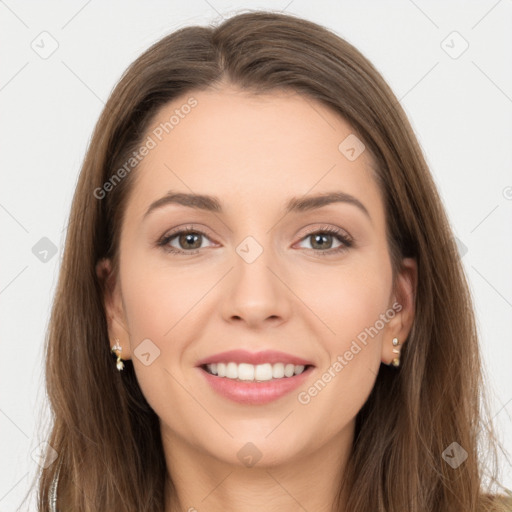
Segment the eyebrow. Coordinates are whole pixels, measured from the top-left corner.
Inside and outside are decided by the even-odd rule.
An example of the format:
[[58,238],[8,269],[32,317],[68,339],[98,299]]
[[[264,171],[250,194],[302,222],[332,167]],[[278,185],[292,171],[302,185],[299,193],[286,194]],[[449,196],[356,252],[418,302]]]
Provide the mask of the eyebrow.
[[[355,197],[344,192],[329,192],[310,196],[296,197],[291,198],[286,204],[285,209],[286,213],[302,212],[320,208],[335,203],[347,203],[355,206],[363,212],[371,221],[371,217],[366,207]],[[188,193],[181,193],[169,191],[166,195],[155,201],[149,207],[144,215],[144,219],[153,211],[170,204],[177,204],[191,208],[220,213],[224,212],[220,201],[217,197],[207,195]]]

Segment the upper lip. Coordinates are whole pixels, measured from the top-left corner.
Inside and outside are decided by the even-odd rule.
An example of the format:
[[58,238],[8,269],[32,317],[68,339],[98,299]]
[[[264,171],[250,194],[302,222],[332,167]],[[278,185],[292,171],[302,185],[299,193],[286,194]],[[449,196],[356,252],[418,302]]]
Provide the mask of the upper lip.
[[207,364],[234,362],[238,364],[242,363],[246,363],[254,365],[268,363],[272,364],[279,363],[299,365],[314,365],[311,362],[297,356],[278,351],[268,350],[257,352],[251,352],[244,350],[231,350],[212,355],[204,358],[197,362],[197,366],[203,366]]

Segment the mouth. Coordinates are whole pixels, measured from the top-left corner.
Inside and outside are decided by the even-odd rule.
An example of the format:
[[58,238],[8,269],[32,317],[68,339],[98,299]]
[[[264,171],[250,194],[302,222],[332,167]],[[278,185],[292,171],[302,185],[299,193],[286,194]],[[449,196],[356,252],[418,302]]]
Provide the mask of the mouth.
[[300,375],[312,368],[313,364],[299,365],[288,363],[278,362],[273,364],[266,363],[255,365],[247,363],[238,363],[231,361],[229,362],[212,363],[200,365],[200,368],[207,373],[218,378],[224,378],[240,382],[266,382],[287,379]]
[[233,350],[204,358],[196,364],[197,369],[209,388],[221,397],[240,404],[251,405],[263,405],[291,395],[299,386],[304,385],[314,371],[315,365],[311,362],[302,358],[281,352],[271,350],[254,353],[243,350]]
[[238,349],[215,354],[207,357],[197,362],[196,366],[202,377],[215,393],[234,402],[251,405],[262,405],[288,395],[307,380],[316,366],[312,362],[297,356],[280,351],[270,350],[255,352]]

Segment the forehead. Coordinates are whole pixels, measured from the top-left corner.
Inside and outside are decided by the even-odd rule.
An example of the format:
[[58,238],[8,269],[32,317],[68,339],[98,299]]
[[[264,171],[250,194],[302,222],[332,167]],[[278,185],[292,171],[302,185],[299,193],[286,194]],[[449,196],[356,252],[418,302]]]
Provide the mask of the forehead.
[[379,190],[372,177],[372,158],[365,150],[355,159],[347,157],[345,140],[353,146],[354,130],[341,116],[319,102],[294,92],[280,91],[258,95],[230,87],[218,90],[194,91],[167,104],[158,111],[145,135],[145,141],[151,140],[151,147],[135,171],[138,202],[142,203],[155,200],[169,190],[214,195],[224,199],[229,207],[230,198],[237,204],[261,208],[262,202],[282,205],[290,197],[336,190],[351,194],[363,201],[369,210],[382,208]]

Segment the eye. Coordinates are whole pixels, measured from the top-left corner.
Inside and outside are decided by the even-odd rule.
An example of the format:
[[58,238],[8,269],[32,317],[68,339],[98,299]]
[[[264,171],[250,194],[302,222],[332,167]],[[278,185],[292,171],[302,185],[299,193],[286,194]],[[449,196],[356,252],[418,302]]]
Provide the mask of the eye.
[[202,242],[209,239],[205,233],[191,227],[187,227],[186,229],[178,230],[170,233],[163,236],[158,243],[158,245],[163,247],[167,252],[178,254],[194,254],[198,252],[198,250],[204,248]]
[[[340,229],[329,226],[325,226],[309,232],[302,240],[311,240],[309,249],[322,255],[336,254],[346,250],[353,245],[353,240]],[[333,248],[333,244],[338,241],[339,245]]]
[[[310,247],[306,249],[321,255],[328,255],[337,254],[346,250],[354,244],[352,238],[339,228],[335,228],[331,226],[324,226],[310,231],[307,235],[302,238],[301,242],[310,239]],[[206,233],[191,226],[181,229],[177,229],[163,236],[156,244],[162,247],[165,251],[175,254],[197,254],[199,250],[205,248],[202,243],[206,240],[210,240]],[[332,246],[338,241],[338,246]]]

